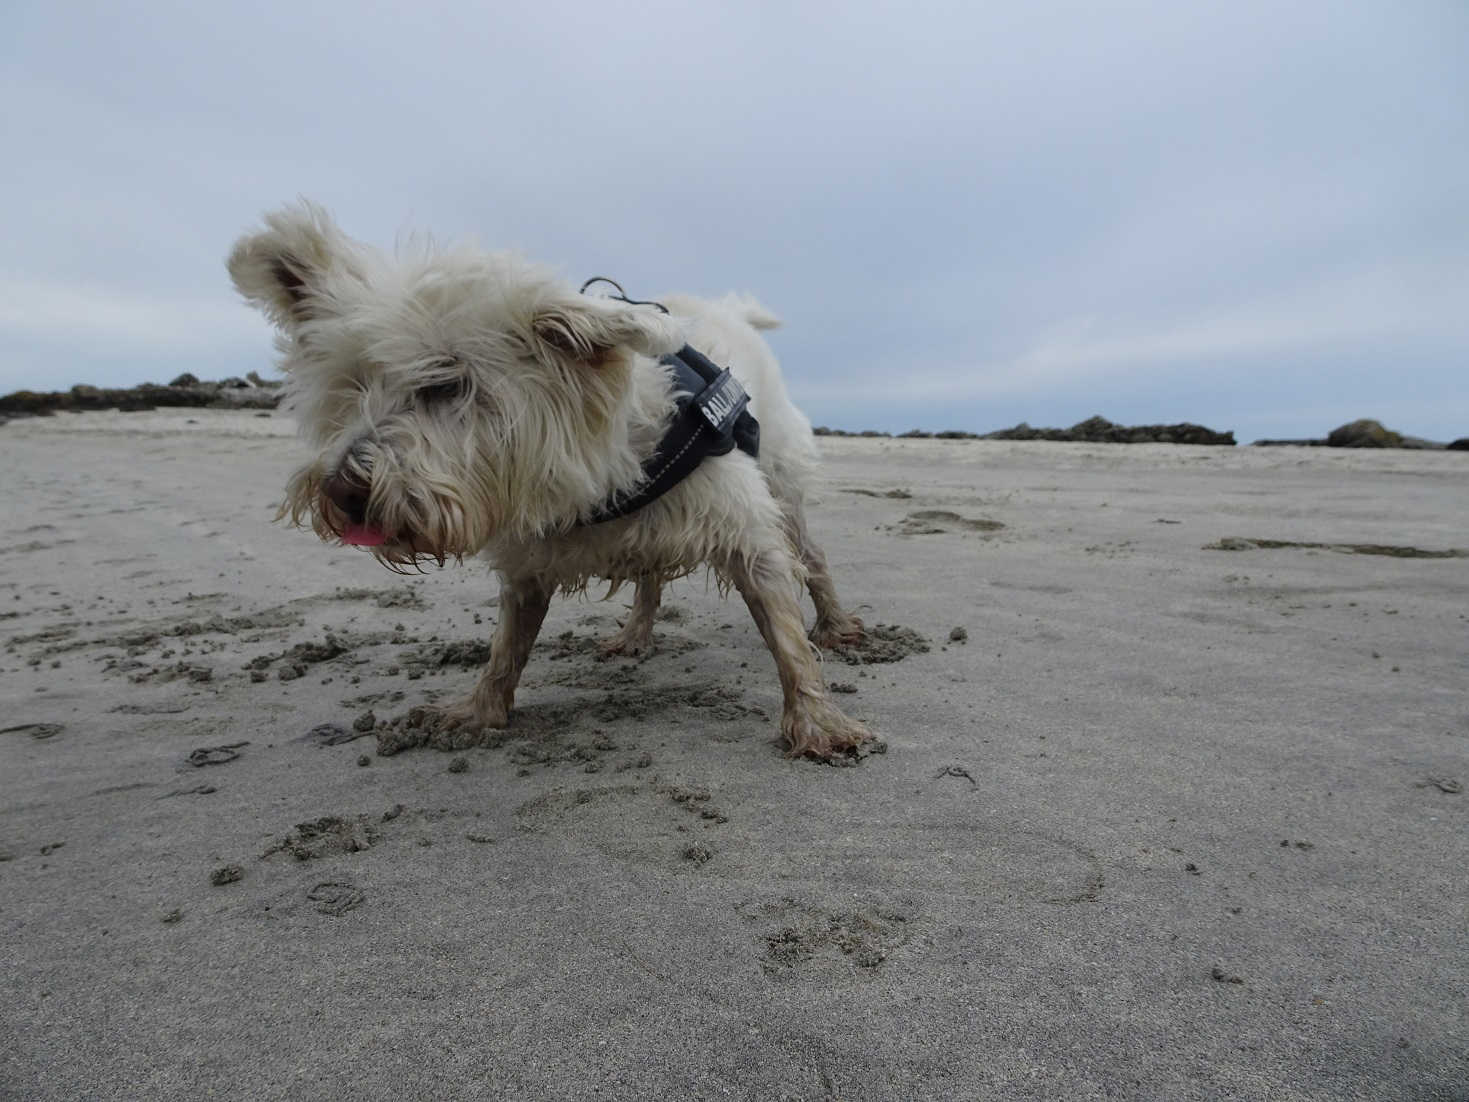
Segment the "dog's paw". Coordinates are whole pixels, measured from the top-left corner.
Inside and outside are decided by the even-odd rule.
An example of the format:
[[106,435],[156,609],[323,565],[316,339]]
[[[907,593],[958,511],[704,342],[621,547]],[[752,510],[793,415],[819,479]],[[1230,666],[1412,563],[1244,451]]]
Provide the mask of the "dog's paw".
[[652,628],[634,628],[630,623],[612,636],[599,642],[598,651],[601,658],[645,656],[652,653],[654,649]]
[[421,716],[421,725],[429,734],[429,742],[437,748],[448,750],[466,749],[481,744],[491,731],[505,728],[508,724],[508,709],[477,707],[471,699],[446,706],[425,706],[417,710]]
[[441,729],[502,729],[508,725],[508,708],[497,704],[487,705],[469,698],[438,710]]
[[790,758],[806,758],[834,765],[852,764],[873,753],[886,753],[886,744],[861,723],[851,719],[827,701],[806,701],[799,709],[786,711],[782,719],[781,729],[786,745],[786,756]]
[[849,615],[844,617],[825,620],[819,620],[810,632],[809,638],[818,648],[834,650],[859,647],[868,639],[862,619]]

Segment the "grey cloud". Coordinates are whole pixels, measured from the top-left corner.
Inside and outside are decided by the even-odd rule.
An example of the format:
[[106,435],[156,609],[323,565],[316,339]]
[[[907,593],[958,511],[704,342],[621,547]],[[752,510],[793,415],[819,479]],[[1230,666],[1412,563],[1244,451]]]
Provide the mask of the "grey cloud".
[[14,218],[0,275],[16,292],[0,317],[0,389],[39,384],[60,370],[97,382],[129,382],[186,367],[242,371],[265,360],[269,336],[232,298],[220,261],[231,240],[265,208],[302,193],[328,204],[348,231],[384,246],[412,228],[519,248],[577,275],[607,272],[638,289],[754,290],[790,322],[776,338],[797,395],[816,420],[855,425],[990,428],[1021,419],[1059,424],[1076,411],[1137,420],[1196,419],[1251,435],[1312,433],[1325,388],[1366,415],[1395,403],[1405,431],[1444,436],[1468,433],[1456,398],[1469,338],[1458,304],[1469,298],[1462,200],[1469,178],[1469,17],[1458,3],[1399,6],[1239,3],[1212,9],[1157,1],[1098,9],[1093,5],[699,5],[259,4],[244,8],[154,2],[81,12],[35,5],[21,11],[0,64],[0,94],[23,107],[0,124],[14,167],[0,186]]

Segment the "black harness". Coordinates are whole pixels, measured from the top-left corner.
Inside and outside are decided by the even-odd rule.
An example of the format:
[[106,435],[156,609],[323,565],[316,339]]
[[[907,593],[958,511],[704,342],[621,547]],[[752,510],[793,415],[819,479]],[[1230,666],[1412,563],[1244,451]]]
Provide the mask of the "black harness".
[[631,514],[665,494],[695,470],[704,459],[727,454],[736,447],[752,457],[758,457],[759,423],[746,409],[750,398],[728,368],[720,369],[698,351],[686,345],[679,352],[663,357],[660,362],[673,369],[677,406],[673,422],[642,469],[642,479],[631,493],[616,495],[598,507],[586,523],[599,523]]
[[[662,357],[660,362],[671,369],[677,402],[673,422],[642,469],[642,478],[632,492],[615,495],[596,509],[585,523],[595,524],[629,515],[665,494],[695,470],[705,458],[719,457],[737,448],[756,459],[759,454],[759,423],[747,410],[750,397],[728,368],[722,369],[687,344],[676,353]],[[637,302],[621,294],[614,297],[634,305],[652,305],[667,313],[662,304]]]

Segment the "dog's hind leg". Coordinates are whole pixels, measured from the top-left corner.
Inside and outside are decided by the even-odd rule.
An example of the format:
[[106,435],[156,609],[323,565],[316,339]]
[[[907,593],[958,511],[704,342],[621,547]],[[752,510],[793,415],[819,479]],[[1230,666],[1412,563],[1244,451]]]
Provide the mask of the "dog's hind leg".
[[863,621],[845,610],[840,604],[824,553],[810,536],[801,502],[782,501],[783,519],[790,542],[806,569],[806,583],[816,609],[816,620],[810,634],[811,641],[823,648],[850,647],[860,645],[866,636]]
[[516,688],[549,606],[552,587],[538,579],[513,579],[506,576],[501,589],[498,627],[493,641],[490,661],[482,673],[469,700],[445,713],[445,719],[456,725],[502,728],[506,726]]
[[604,656],[635,656],[653,651],[653,629],[655,617],[660,603],[662,583],[656,575],[642,575],[636,581],[634,601],[627,620],[618,632],[601,643],[600,650]]
[[739,590],[776,662],[783,694],[781,730],[789,757],[806,756],[829,762],[858,757],[883,746],[865,726],[847,717],[832,703],[824,684],[816,653],[804,634],[804,627],[793,587],[792,563],[784,550],[765,550],[748,560],[735,560],[727,570]]

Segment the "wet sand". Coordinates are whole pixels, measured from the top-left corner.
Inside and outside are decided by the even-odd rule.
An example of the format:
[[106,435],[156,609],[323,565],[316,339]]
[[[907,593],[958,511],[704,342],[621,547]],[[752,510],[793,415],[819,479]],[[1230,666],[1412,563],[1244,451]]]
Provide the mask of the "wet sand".
[[400,580],[365,556],[269,522],[297,448],[282,416],[185,410],[74,414],[0,425],[6,527],[0,538],[0,1097],[22,1099],[223,1097],[1463,1099],[1469,1083],[1465,872],[1469,859],[1469,564],[1469,504],[1469,458],[1459,453],[826,438],[825,486],[811,518],[844,596],[890,649],[826,657],[842,706],[885,736],[888,751],[845,769],[784,760],[773,742],[780,701],[772,663],[743,607],[697,577],[671,587],[651,657],[600,661],[594,640],[613,631],[630,597],[556,600],[527,671],[512,726],[491,746],[439,750],[396,739],[413,708],[467,692],[495,623],[495,581],[477,564]]

